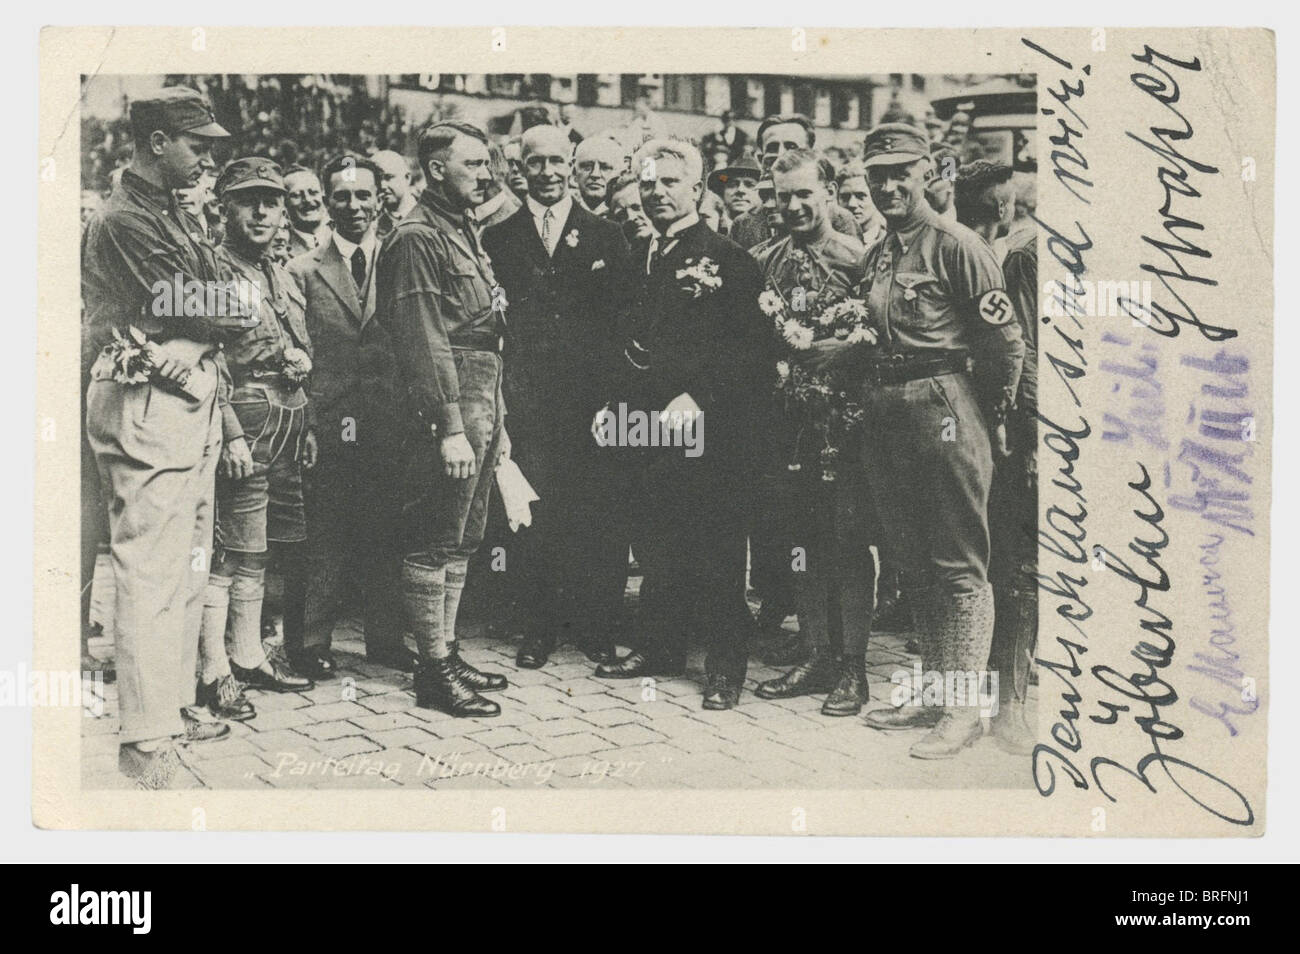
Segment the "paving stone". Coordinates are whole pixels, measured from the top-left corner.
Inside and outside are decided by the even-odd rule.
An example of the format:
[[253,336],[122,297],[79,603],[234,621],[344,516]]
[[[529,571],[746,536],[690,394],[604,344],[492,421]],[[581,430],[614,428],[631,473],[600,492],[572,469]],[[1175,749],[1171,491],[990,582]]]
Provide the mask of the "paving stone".
[[519,729],[509,726],[491,729],[473,734],[473,740],[476,745],[490,749],[496,749],[504,746],[525,743],[532,741],[532,737]]
[[365,736],[379,743],[386,748],[396,748],[424,742],[430,737],[430,733],[424,726],[406,726],[382,731],[368,731]]
[[580,717],[582,722],[597,726],[605,727],[630,724],[644,724],[646,717],[640,713],[629,709],[618,707],[613,707],[583,713]]
[[383,744],[364,736],[345,736],[336,739],[318,742],[316,747],[325,756],[339,759],[358,754],[383,750]]
[[410,693],[392,690],[368,695],[358,699],[359,704],[371,711],[377,713],[386,713],[406,710],[412,708],[414,702],[413,697]]
[[382,731],[397,728],[416,726],[424,727],[425,723],[411,715],[408,711],[395,711],[378,714],[359,716],[348,720],[368,733],[374,731]]
[[590,712],[627,705],[621,700],[602,693],[597,694],[583,695],[565,699],[566,703],[584,712]]
[[560,718],[543,721],[537,721],[519,726],[520,730],[534,737],[550,737],[589,732],[593,723],[576,718]]
[[260,707],[254,720],[249,720],[250,727],[259,732],[265,732],[278,729],[295,728],[313,721],[309,707],[266,711]]
[[310,711],[314,721],[330,721],[342,719],[349,719],[374,715],[371,711],[353,701],[337,701],[327,704],[317,704],[312,706]]
[[345,720],[337,720],[331,722],[313,723],[297,727],[298,731],[315,740],[332,740],[344,737],[361,735],[364,731],[361,727]]
[[585,755],[610,748],[610,742],[603,738],[590,733],[575,734],[533,740],[534,744],[556,758]]
[[660,733],[651,730],[642,725],[628,724],[603,728],[598,731],[598,735],[619,748],[640,745],[663,741],[664,737]]

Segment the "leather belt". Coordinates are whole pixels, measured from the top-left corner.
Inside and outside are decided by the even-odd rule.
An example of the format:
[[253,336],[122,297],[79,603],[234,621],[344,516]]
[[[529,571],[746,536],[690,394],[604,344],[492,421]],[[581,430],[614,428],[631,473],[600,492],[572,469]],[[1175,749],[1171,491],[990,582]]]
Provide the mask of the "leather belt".
[[971,360],[967,352],[942,350],[876,354],[869,359],[865,375],[868,383],[876,385],[894,385],[929,377],[969,372],[971,368]]

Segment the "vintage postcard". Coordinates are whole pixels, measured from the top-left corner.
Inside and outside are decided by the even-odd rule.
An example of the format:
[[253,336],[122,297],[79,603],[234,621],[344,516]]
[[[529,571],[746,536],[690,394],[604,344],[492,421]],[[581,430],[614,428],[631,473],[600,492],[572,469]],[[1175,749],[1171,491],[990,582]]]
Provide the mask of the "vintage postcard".
[[3,690],[33,708],[34,824],[51,829],[369,830],[1240,838],[1264,833],[1268,750],[1275,42],[1267,29],[483,28],[48,27],[41,35],[35,608],[32,660]]

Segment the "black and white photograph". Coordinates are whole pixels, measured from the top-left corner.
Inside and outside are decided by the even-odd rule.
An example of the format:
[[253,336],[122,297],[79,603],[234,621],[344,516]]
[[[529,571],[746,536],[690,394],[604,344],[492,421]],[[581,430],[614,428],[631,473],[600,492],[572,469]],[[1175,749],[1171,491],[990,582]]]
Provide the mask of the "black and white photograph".
[[[1289,669],[1281,521],[1289,466],[1273,389],[1289,382],[1274,244],[1278,37],[1260,26],[887,26],[508,25],[50,26],[39,32],[38,165],[36,240],[14,252],[35,259],[35,327],[9,341],[16,363],[33,368],[32,560],[11,575],[32,625],[0,672],[0,707],[11,709],[26,853],[100,851],[131,835],[139,858],[502,861],[527,848],[545,860],[888,859],[1112,863],[1122,857],[1277,856],[1288,852],[1286,724],[1271,678]],[[1246,915],[1243,884],[1096,883],[1095,917]],[[114,886],[86,876],[50,887],[51,925],[70,924]]]
[[805,789],[1028,789],[1036,728],[1038,231],[1036,227],[1038,78],[1027,73],[168,74],[83,76],[81,101],[81,662],[92,713],[82,724],[80,775],[84,789],[468,788]]

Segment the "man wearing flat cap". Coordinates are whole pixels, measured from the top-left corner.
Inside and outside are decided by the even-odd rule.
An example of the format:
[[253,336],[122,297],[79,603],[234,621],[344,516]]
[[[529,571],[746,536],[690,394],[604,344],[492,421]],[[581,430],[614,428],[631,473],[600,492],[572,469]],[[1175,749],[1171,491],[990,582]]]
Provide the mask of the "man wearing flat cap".
[[[888,223],[885,237],[868,251],[859,297],[863,297],[880,341],[866,353],[864,402],[865,472],[894,555],[914,592],[926,671],[982,672],[987,666],[993,632],[994,598],[988,579],[989,546],[988,505],[994,454],[1006,456],[1006,417],[1015,397],[1025,346],[1000,267],[987,242],[966,227],[940,218],[925,198],[926,183],[932,167],[926,132],[904,123],[886,123],[868,132],[864,144],[864,164],[873,201]],[[876,729],[931,729],[910,751],[915,758],[952,758],[983,733],[979,710],[973,707],[907,705],[868,712],[866,721]]]
[[[279,166],[265,158],[242,158],[229,163],[215,184],[226,235],[217,253],[252,304],[258,323],[225,344],[224,352],[233,386],[230,400],[251,452],[251,466],[224,453],[218,469],[216,553],[205,594],[200,643],[200,698],[216,717],[244,720],[254,717],[252,706],[244,697],[238,683],[269,691],[304,691],[314,683],[287,671],[265,654],[259,633],[268,545],[275,542],[288,555],[298,556],[306,535],[301,466],[315,464],[316,439],[308,427],[308,402],[303,386],[310,369],[310,345],[305,322],[305,298],[284,267],[273,262],[268,253],[284,214],[285,188]],[[284,562],[300,569],[285,576],[302,585],[301,558]]]
[[214,139],[228,136],[197,91],[178,86],[130,104],[134,154],[104,210],[88,226],[83,244],[82,296],[87,314],[83,341],[87,355],[95,354],[87,394],[87,433],[108,503],[115,591],[114,622],[122,716],[118,767],[145,788],[168,786],[180,762],[173,740],[204,741],[230,733],[227,725],[201,719],[195,703],[195,675],[202,600],[212,542],[214,481],[225,424],[230,456],[246,467],[250,461],[236,416],[219,401],[219,344],[248,329],[250,316],[211,306],[225,273],[199,222],[177,206],[173,192],[197,184]]

